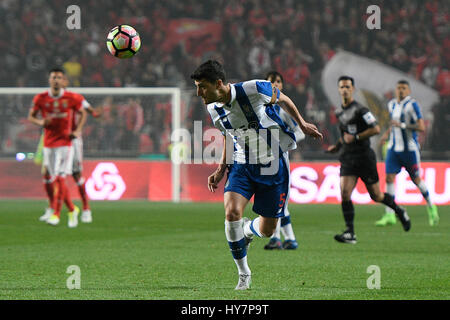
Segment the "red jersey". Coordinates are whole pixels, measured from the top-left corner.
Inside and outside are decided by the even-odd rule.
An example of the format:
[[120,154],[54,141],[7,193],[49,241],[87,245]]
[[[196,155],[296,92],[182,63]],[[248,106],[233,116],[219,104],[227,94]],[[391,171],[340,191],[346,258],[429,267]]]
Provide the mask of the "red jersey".
[[70,134],[72,131],[72,118],[74,117],[74,113],[82,108],[82,102],[84,99],[81,95],[75,94],[72,92],[61,89],[60,94],[58,97],[51,96],[49,90],[46,91],[37,95],[33,99],[32,111],[40,111],[43,118],[50,118],[51,120],[50,124],[44,128],[44,147],[51,147],[70,146],[71,144]]

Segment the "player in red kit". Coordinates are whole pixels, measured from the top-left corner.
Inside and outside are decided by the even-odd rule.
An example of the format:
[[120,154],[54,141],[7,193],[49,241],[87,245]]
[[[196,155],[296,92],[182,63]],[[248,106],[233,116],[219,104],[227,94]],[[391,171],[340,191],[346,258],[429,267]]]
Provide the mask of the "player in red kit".
[[[83,167],[82,163],[83,159],[83,141],[81,135],[80,137],[72,139],[73,155],[72,177],[73,177],[82,201],[82,208],[81,221],[85,223],[92,223],[92,213],[89,204],[89,200],[85,188],[85,180],[82,174]],[[82,100],[82,108],[83,108],[94,117],[99,117],[102,112],[102,107],[93,108],[83,96],[77,93],[72,93]],[[49,206],[45,211],[44,215],[39,218],[40,221],[47,221],[53,214],[54,210]],[[79,119],[78,112],[75,112],[72,118],[72,131],[76,130]],[[67,77],[64,77],[64,83],[63,88],[66,89],[69,84]],[[52,189],[50,182],[46,184],[46,189]],[[43,144],[43,134],[40,143]]]
[[[59,68],[53,68],[49,74],[49,81],[50,89],[33,97],[33,105],[29,112],[28,120],[31,122],[44,128],[43,168],[44,184],[49,200],[49,207],[54,210],[53,214],[46,220],[48,224],[55,225],[59,224],[62,202],[64,201],[69,210],[69,214],[68,227],[77,227],[79,210],[72,202],[65,181],[65,176],[72,173],[73,150],[72,145],[72,139],[81,135],[81,131],[86,119],[86,112],[82,107],[82,102],[84,98],[71,92],[64,90],[64,71]],[[80,117],[76,129],[72,131],[72,122],[75,112],[80,112]],[[41,118],[38,118],[38,113],[41,113]]]

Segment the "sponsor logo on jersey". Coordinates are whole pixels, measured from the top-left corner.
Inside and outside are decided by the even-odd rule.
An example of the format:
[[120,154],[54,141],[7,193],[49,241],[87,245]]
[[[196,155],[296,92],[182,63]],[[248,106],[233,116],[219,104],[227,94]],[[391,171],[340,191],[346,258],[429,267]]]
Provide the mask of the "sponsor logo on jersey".
[[65,118],[69,115],[68,114],[67,112],[54,112],[49,114],[49,116],[52,118]]
[[357,128],[356,124],[349,124],[348,127],[348,133],[351,134],[356,134],[357,132]]

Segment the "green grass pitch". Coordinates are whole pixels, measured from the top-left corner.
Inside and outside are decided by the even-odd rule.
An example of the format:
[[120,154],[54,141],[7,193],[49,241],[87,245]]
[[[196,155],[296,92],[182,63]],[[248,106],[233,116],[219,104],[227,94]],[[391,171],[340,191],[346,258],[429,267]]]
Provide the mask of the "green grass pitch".
[[[72,230],[67,227],[67,216],[64,211],[60,224],[55,227],[37,221],[45,206],[45,201],[17,201],[1,200],[0,209],[0,299],[156,299],[160,300],[237,299],[303,300],[308,299],[450,299],[450,207],[439,206],[440,224],[434,228],[428,225],[425,206],[406,207],[412,220],[412,230],[406,234],[399,223],[385,228],[375,227],[374,223],[384,210],[381,205],[356,206],[355,230],[358,238],[357,245],[341,244],[334,241],[333,236],[345,228],[339,205],[289,205],[293,225],[299,244],[298,250],[272,251],[262,250],[268,239],[255,239],[250,247],[248,261],[253,274],[251,290],[236,293],[237,271],[225,238],[223,204],[190,204],[151,203],[143,201],[92,202],[94,223],[82,224]],[[70,290],[65,285],[70,274],[66,272],[70,265],[78,265],[81,272],[81,288]],[[365,281],[372,275],[366,271],[371,264],[380,267],[381,288],[369,290]],[[255,218],[249,205],[245,216]]]

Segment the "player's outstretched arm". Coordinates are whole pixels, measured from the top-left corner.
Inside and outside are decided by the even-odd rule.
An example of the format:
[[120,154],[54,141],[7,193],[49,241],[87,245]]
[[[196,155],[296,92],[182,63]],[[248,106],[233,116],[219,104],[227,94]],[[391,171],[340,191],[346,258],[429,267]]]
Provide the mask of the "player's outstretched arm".
[[291,99],[280,91],[280,96],[278,102],[280,102],[280,106],[296,121],[302,131],[307,135],[309,135],[315,138],[323,139],[323,135],[322,135],[314,124],[306,122],[300,114],[297,108]]
[[99,117],[102,115],[103,109],[101,106],[96,108],[93,108],[92,106],[88,106],[90,107],[85,108],[86,111],[94,117],[94,118]]

